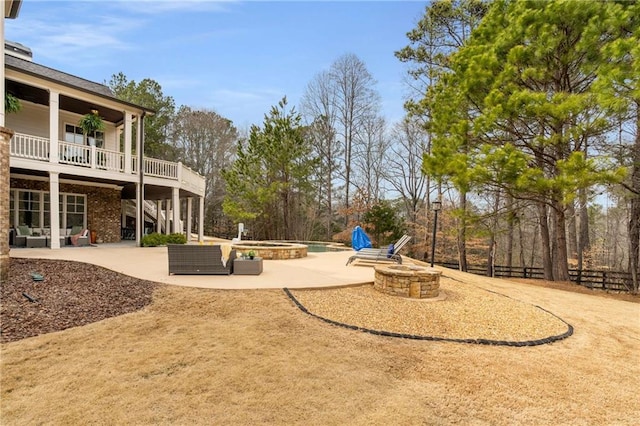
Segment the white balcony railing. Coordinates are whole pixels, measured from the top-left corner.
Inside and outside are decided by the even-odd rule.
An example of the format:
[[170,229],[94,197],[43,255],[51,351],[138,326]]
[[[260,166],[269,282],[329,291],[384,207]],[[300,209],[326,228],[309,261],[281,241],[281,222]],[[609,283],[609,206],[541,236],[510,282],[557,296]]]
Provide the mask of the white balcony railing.
[[[61,164],[121,173],[125,173],[125,163],[126,159],[124,153],[88,146],[58,141],[58,162]],[[205,182],[203,177],[179,163],[144,157],[144,175],[179,181],[184,188],[197,193],[204,193]],[[50,151],[50,139],[17,133],[12,137],[10,144],[10,156],[15,157],[48,162]],[[138,159],[134,154],[131,158],[131,174],[138,174]]]
[[125,158],[124,154],[116,151],[112,151],[103,149],[95,149],[95,154],[96,156],[95,160],[96,168],[104,170],[115,171],[120,172],[124,172],[124,164]]
[[163,177],[174,179],[178,179],[178,163],[155,159],[149,158],[145,158],[144,165],[145,169],[144,174],[148,176]]
[[10,155],[12,156],[36,160],[49,161],[49,139],[30,135],[15,133],[10,142]]
[[[145,157],[144,160],[144,167],[145,175],[150,176],[167,178],[177,180],[178,178],[178,167],[179,163],[175,163],[167,161]],[[132,173],[137,173],[138,169],[138,156],[132,156]]]
[[181,164],[181,175],[180,173],[182,187],[197,193],[198,192],[204,190],[202,183],[203,177],[186,166]]
[[59,154],[58,159],[60,163],[86,167],[91,167],[91,147],[71,143],[59,142]]
[[[102,170],[119,173],[125,173],[125,165],[126,157],[122,152],[65,142],[58,140],[58,163],[65,165]],[[145,157],[144,162],[144,172],[146,176],[150,176],[179,181],[182,188],[195,193],[204,195],[205,187],[205,181],[203,177],[181,163],[177,163]],[[11,157],[50,162],[49,155],[51,151],[49,139],[20,133],[15,133],[11,139],[10,148]],[[138,174],[138,156],[131,155],[131,174]]]

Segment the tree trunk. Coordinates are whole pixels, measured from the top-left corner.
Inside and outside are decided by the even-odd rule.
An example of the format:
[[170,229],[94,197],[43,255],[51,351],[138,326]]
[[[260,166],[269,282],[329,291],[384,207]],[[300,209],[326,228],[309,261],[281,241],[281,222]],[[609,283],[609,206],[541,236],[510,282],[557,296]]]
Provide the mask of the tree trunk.
[[578,239],[577,222],[578,218],[576,214],[575,204],[576,203],[572,202],[567,205],[567,231],[568,257],[571,259],[577,259],[578,243]]
[[554,225],[555,223],[555,255],[553,260],[554,268],[554,278],[558,281],[569,281],[570,279],[568,265],[567,240],[565,208],[562,204],[558,202],[553,210],[552,210],[555,216]]
[[492,221],[490,233],[490,238],[488,255],[487,264],[487,276],[493,277],[494,275],[495,256],[496,250],[496,237],[498,225],[498,214],[500,199],[500,194],[498,191],[495,196]]
[[467,195],[465,191],[460,191],[460,208],[461,212],[458,233],[457,245],[458,249],[459,261],[459,269],[465,273],[468,269],[466,253],[466,213]]
[[[326,240],[331,242],[332,236],[332,184],[330,179],[328,179],[327,186],[327,210],[326,212],[327,216],[326,229],[327,227]],[[332,176],[332,173],[329,174]]]
[[[635,295],[639,291],[640,259],[640,195],[637,194],[632,197],[630,211],[630,217],[628,226],[630,255],[629,258],[629,268],[632,278],[632,291]],[[640,167],[636,167],[636,170],[634,174],[636,179],[640,179]]]
[[[525,257],[524,242],[522,224],[521,222],[518,222],[519,244],[519,254],[520,266],[524,268],[526,265]],[[534,246],[535,248],[535,243]]]
[[345,130],[345,135],[349,135],[349,136],[345,137],[345,202],[345,227],[349,225],[349,199],[350,195],[351,173],[351,153],[352,143],[350,135],[350,130]]
[[513,210],[513,199],[511,196],[507,196],[507,231],[506,254],[506,267],[511,268],[513,264],[513,255],[514,233],[514,222],[517,214]]
[[547,211],[547,207],[544,203],[540,202],[537,204],[538,208],[540,231],[542,250],[542,258],[544,278],[546,280],[553,281],[553,265],[551,257],[551,249],[549,229]]
[[632,171],[631,184],[632,192],[630,206],[630,216],[628,225],[629,243],[629,267],[632,277],[632,292],[637,294],[640,289],[639,277],[640,273],[640,101],[636,103],[636,134],[635,143],[632,149],[633,167]]
[[578,234],[578,247],[577,254],[578,264],[577,266],[579,270],[582,270],[584,266],[584,253],[590,249],[589,226],[589,221],[587,203],[587,197],[586,188],[579,191],[579,211]]

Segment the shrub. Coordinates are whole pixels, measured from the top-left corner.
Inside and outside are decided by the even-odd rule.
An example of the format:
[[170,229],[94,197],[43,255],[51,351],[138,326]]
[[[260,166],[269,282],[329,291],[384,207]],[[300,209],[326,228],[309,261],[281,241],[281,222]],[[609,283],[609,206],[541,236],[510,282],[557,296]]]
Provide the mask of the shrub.
[[146,235],[142,238],[141,243],[142,247],[154,247],[166,244],[166,240],[165,235],[156,233],[153,233]]
[[154,233],[150,233],[152,234],[145,235],[142,239],[141,245],[144,247],[153,247],[160,246],[168,244],[186,244],[187,240],[183,234],[175,233],[169,235]]
[[173,233],[166,236],[166,243],[169,244],[186,244],[187,240],[186,236],[182,234],[178,233]]

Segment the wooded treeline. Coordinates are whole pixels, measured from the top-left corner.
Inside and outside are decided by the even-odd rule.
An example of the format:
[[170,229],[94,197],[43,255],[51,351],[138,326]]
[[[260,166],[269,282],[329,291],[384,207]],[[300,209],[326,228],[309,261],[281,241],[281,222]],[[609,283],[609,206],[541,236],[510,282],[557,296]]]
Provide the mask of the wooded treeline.
[[[434,1],[416,29],[408,34],[410,45],[397,53],[399,58],[413,65],[411,72],[421,91],[407,106],[409,113],[424,119],[432,144],[424,156],[423,171],[441,185],[442,193],[451,195],[449,205],[457,212],[454,225],[458,260],[462,269],[466,268],[469,243],[478,238],[487,245],[484,263],[541,265],[548,280],[569,280],[569,263],[575,263],[577,267],[620,267],[633,272],[636,291],[637,283],[640,210],[636,207],[640,196],[638,138],[639,7],[637,2],[563,1],[461,1]],[[606,229],[597,228],[597,206],[606,199],[608,203]],[[626,236],[620,241],[620,211],[625,211]]]
[[231,122],[213,112],[175,106],[152,81],[130,82],[120,73],[109,84],[117,95],[159,111],[146,125],[148,154],[182,162],[207,177],[205,234],[234,237],[237,222],[244,222],[254,239],[331,240],[349,241],[353,226],[360,223],[380,245],[393,241],[404,231],[413,236],[411,255],[427,259],[431,240],[432,215],[431,200],[443,200],[437,237],[437,261],[456,261],[464,271],[468,262],[543,267],[546,280],[567,280],[569,266],[631,270],[634,288],[637,292],[640,251],[640,94],[638,88],[640,42],[638,2],[621,1],[562,1],[525,1],[435,0],[428,5],[416,28],[407,33],[408,45],[394,53],[398,59],[408,64],[406,119],[399,123],[387,123],[381,113],[381,101],[373,75],[355,54],[344,54],[310,80],[299,106],[290,106],[284,98],[244,135],[240,135]]

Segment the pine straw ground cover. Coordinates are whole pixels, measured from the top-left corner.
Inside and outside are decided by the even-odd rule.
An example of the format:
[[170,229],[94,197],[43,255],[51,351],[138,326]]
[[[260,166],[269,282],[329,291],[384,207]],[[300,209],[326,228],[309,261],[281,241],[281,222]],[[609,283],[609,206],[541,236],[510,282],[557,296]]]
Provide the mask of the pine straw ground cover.
[[[640,391],[640,304],[631,302],[446,271],[446,276],[457,282],[491,290],[526,304],[539,305],[575,326],[574,336],[551,344],[522,348],[408,340],[377,336],[332,326],[302,313],[281,290],[207,290],[156,285],[152,303],[140,310],[82,326],[1,344],[0,422],[4,425],[41,424],[392,424],[404,425],[423,424],[636,424],[640,413],[636,396]],[[60,286],[52,270],[44,274],[49,285]],[[94,285],[102,280],[98,276],[83,285]],[[110,278],[112,284],[130,278]]]

